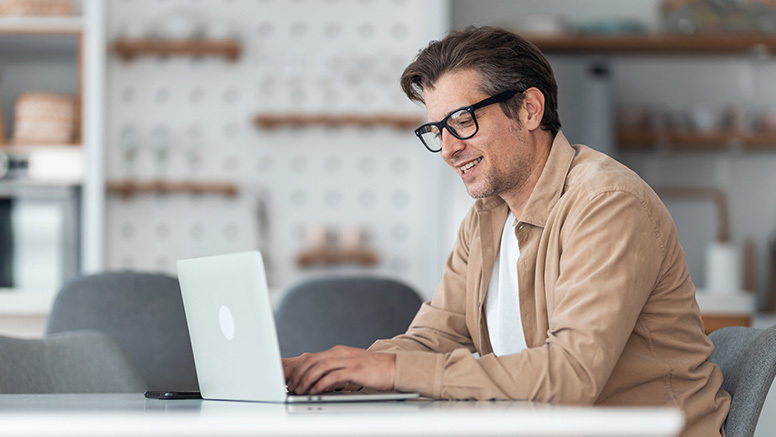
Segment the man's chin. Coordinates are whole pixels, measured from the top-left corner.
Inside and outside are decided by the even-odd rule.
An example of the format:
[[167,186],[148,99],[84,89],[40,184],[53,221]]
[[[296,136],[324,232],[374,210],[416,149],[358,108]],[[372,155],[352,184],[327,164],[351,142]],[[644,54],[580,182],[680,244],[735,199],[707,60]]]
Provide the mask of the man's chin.
[[485,190],[481,188],[466,185],[467,191],[470,197],[474,199],[478,199],[492,196],[494,193],[490,192],[489,190]]

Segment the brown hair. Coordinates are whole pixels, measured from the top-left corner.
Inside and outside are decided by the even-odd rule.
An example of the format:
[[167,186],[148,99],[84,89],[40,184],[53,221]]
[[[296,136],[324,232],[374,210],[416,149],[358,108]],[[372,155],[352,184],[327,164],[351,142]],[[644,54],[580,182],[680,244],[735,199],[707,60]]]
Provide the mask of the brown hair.
[[[421,103],[425,103],[422,94],[424,88],[432,88],[436,82],[443,74],[464,69],[472,69],[480,73],[482,77],[481,89],[486,94],[493,95],[506,90],[524,91],[534,86],[544,94],[545,103],[541,126],[544,130],[556,135],[561,125],[557,111],[557,86],[552,69],[548,61],[536,46],[516,34],[500,28],[471,26],[461,30],[453,31],[440,41],[432,41],[429,46],[419,52],[414,61],[406,67],[401,78],[401,87],[409,99]],[[510,118],[517,119],[517,110],[522,102],[523,96],[520,92],[514,98],[500,104],[503,111]]]

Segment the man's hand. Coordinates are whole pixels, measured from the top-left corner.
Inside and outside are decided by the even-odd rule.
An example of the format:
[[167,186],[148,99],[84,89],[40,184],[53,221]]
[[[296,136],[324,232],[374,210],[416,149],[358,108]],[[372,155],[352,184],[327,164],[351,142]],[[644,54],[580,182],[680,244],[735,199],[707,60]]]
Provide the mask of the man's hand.
[[326,351],[312,354],[306,353],[294,358],[283,359],[283,365],[288,391],[297,394],[311,393],[316,394],[326,391],[350,387],[367,387],[378,390],[388,391],[393,389],[395,365],[395,355],[387,353],[375,352],[344,346],[337,346]]

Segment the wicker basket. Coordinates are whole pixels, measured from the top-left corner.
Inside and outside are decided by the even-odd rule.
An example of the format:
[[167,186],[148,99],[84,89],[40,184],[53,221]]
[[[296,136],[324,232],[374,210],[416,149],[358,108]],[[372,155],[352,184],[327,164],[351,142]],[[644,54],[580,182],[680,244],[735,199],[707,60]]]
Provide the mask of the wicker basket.
[[77,116],[75,97],[69,95],[36,93],[20,94],[17,98],[15,108],[15,117],[12,144],[67,144],[72,142],[74,138]]
[[71,15],[71,0],[0,0],[0,16],[67,16]]

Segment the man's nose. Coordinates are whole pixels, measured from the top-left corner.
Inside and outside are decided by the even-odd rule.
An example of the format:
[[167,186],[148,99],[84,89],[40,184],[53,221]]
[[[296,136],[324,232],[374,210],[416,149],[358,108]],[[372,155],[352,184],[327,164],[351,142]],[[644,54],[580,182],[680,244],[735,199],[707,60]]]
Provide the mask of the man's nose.
[[441,149],[440,153],[443,159],[448,160],[452,158],[456,154],[460,151],[464,149],[466,145],[464,141],[457,138],[451,134],[446,129],[442,134],[442,138]]

